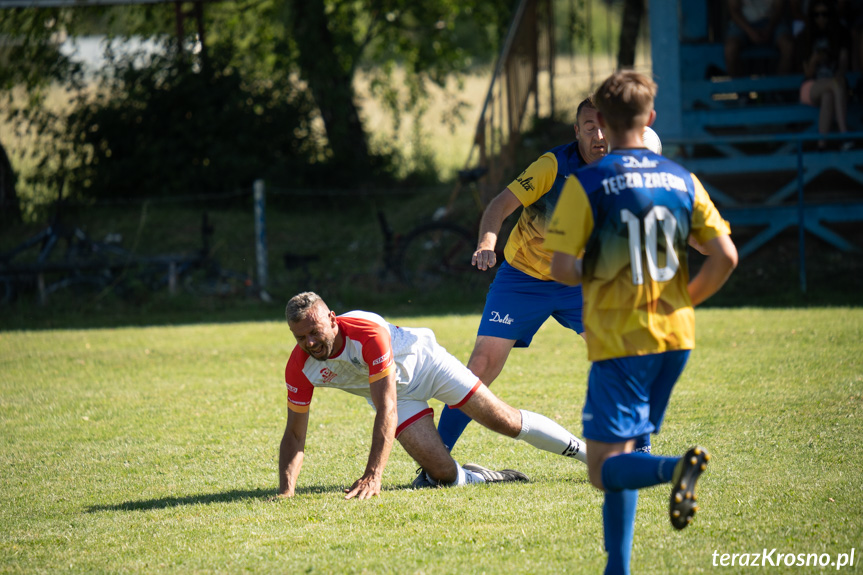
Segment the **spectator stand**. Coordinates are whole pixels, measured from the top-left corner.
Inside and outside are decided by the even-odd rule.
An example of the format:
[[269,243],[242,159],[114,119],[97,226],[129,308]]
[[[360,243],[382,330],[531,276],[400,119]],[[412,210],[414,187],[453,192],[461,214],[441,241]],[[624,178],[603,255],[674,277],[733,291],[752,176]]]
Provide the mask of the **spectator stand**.
[[[736,79],[724,75],[723,35],[728,16],[724,0],[664,0],[651,2],[650,19],[653,71],[660,87],[656,103],[657,119],[654,127],[661,136],[667,154],[696,173],[733,226],[765,228],[739,249],[743,258],[753,253],[790,226],[799,226],[802,243],[804,229],[843,251],[860,249],[829,229],[826,224],[863,220],[863,107],[858,99],[850,98],[848,114],[850,133],[841,136],[856,142],[853,150],[839,151],[839,135],[825,137],[832,145],[829,152],[816,152],[818,109],[799,103],[800,74],[778,76],[767,73],[779,54],[771,47],[746,48],[741,55],[751,74]],[[842,196],[835,203],[810,202],[816,187],[819,197]],[[758,197],[743,192],[751,181],[758,181]],[[857,85],[859,73],[848,75],[848,86]],[[823,189],[838,183],[843,192],[839,194]]]

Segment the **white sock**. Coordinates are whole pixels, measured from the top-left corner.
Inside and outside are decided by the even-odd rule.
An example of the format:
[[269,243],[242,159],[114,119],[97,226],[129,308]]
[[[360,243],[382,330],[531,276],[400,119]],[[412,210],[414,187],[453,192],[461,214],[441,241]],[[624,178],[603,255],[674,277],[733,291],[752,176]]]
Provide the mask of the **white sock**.
[[586,446],[583,441],[574,436],[561,426],[543,415],[524,410],[520,410],[522,418],[522,429],[516,439],[524,441],[537,448],[557,454],[575,458],[583,463],[587,462]]
[[485,479],[480,475],[468,470],[463,469],[461,465],[455,462],[457,467],[457,480],[449,485],[450,486],[458,486],[477,483],[485,483]]

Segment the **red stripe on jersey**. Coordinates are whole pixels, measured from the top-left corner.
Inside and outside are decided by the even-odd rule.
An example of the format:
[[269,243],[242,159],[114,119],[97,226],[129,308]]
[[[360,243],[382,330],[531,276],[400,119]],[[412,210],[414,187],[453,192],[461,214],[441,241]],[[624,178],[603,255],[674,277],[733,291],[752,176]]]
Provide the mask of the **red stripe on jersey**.
[[404,422],[400,425],[397,428],[395,436],[397,438],[404,430],[417,421],[429,415],[433,416],[434,412],[432,408],[428,408],[409,418]]

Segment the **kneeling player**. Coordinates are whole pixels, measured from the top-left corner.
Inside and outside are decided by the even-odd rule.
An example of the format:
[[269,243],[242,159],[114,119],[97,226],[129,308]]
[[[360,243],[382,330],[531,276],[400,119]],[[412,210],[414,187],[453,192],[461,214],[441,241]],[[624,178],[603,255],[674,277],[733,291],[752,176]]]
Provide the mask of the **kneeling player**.
[[513,470],[495,471],[476,465],[460,465],[452,459],[434,426],[433,413],[427,402],[433,398],[460,409],[491,430],[528,443],[538,448],[586,462],[584,444],[558,424],[539,414],[513,408],[499,399],[462,364],[437,343],[432,330],[421,328],[402,328],[388,323],[377,314],[357,310],[337,317],[315,293],[305,292],[293,297],[286,307],[286,318],[297,343],[286,366],[286,381],[288,392],[288,416],[279,456],[279,496],[293,497],[302,464],[312,396],[315,387],[334,387],[365,398],[376,410],[369,456],[364,473],[346,492],[346,498],[367,499],[380,493],[383,473],[395,438],[423,470],[425,485],[461,485],[471,483],[528,480],[524,474]]

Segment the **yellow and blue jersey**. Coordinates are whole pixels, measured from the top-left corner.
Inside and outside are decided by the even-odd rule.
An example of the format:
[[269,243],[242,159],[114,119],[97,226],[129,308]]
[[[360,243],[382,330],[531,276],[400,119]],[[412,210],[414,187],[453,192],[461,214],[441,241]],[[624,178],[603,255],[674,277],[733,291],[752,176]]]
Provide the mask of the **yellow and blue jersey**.
[[686,248],[689,235],[701,243],[731,232],[698,179],[681,166],[646,149],[614,150],[596,163],[578,171],[567,180],[548,227],[544,247],[548,250],[583,257],[584,323],[588,348],[588,357],[592,361],[694,348],[694,313],[687,289],[689,278]]
[[523,208],[516,225],[510,234],[504,250],[504,256],[507,262],[515,268],[537,279],[548,281],[552,279],[550,273],[551,252],[543,247],[546,229],[567,177],[585,164],[578,151],[578,141],[551,149],[534,162],[507,187],[522,202]]

